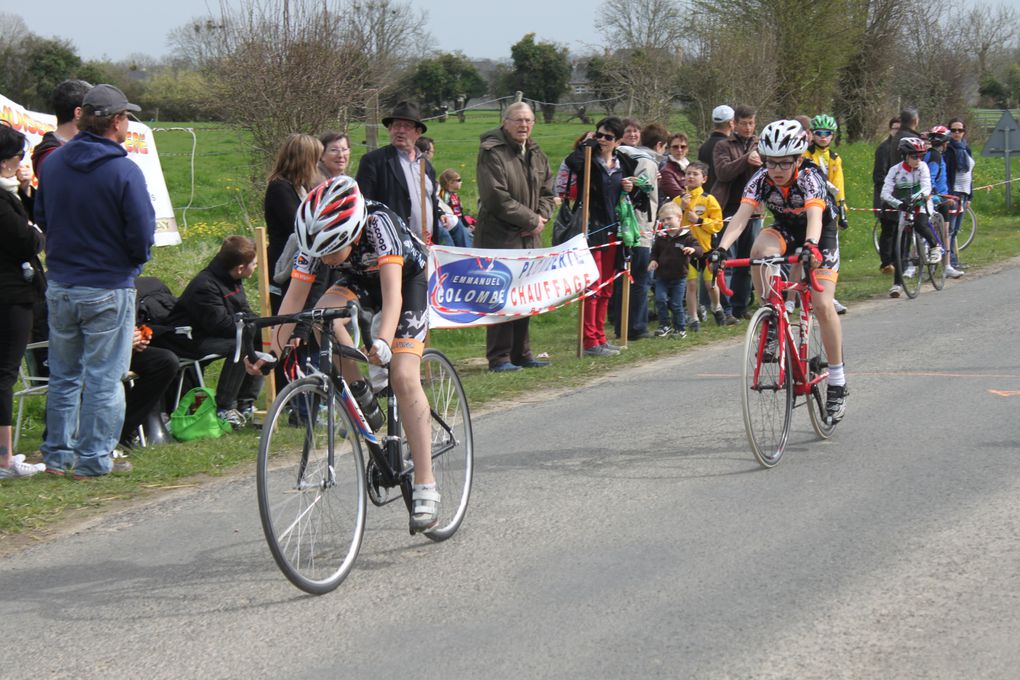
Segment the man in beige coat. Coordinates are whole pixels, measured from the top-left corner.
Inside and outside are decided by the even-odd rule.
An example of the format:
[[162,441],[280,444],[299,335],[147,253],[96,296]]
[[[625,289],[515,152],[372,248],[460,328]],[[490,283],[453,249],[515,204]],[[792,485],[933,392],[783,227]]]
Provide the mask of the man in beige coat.
[[[530,137],[535,123],[535,115],[528,104],[519,102],[506,107],[501,127],[482,133],[476,171],[480,203],[475,230],[474,247],[498,249],[527,249],[540,247],[542,230],[554,211],[553,177],[547,157]],[[504,372],[548,366],[548,362],[537,360],[531,354],[529,335],[529,316],[487,327],[487,358],[490,371]]]

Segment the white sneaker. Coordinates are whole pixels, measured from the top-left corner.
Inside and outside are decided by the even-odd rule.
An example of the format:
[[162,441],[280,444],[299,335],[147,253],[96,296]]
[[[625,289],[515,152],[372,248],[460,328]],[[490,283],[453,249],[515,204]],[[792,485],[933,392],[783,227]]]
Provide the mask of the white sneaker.
[[784,304],[788,315],[792,315],[794,313],[796,304],[794,300],[786,300]]
[[903,271],[903,276],[906,278],[913,278],[916,273],[916,268],[914,265],[910,265]]
[[836,313],[840,315],[847,313],[847,307],[837,300],[834,299],[833,302]]
[[0,467],[0,480],[5,479],[11,479],[29,477],[41,472],[38,465],[25,463],[21,461],[12,460],[12,465],[8,468]]
[[889,290],[889,296],[892,298],[899,298],[903,291],[903,287],[897,284],[894,284]]
[[944,250],[940,246],[936,246],[931,248],[928,255],[928,264],[938,264],[942,259],[944,255]]
[[945,269],[947,277],[955,279],[964,276],[964,272],[957,269],[950,265],[947,265]]

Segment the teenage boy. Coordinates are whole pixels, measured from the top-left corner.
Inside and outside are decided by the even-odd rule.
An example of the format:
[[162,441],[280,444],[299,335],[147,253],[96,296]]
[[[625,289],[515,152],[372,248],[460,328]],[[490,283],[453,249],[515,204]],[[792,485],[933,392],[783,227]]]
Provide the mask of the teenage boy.
[[226,358],[216,389],[217,415],[238,430],[253,418],[254,402],[260,392],[263,381],[261,374],[251,375],[246,372],[243,362],[234,362],[236,332],[233,317],[238,312],[251,313],[242,282],[253,275],[257,265],[255,245],[251,239],[243,236],[229,236],[223,242],[219,251],[207,267],[198,273],[182,294],[171,312],[168,324],[174,326],[190,326],[192,338],[181,345],[174,337],[167,340],[176,344],[168,347],[182,356],[197,358],[215,353]]
[[[720,205],[714,196],[705,192],[704,187],[708,177],[708,165],[701,161],[691,161],[685,172],[685,194],[674,199],[674,203],[679,206],[682,212],[682,225],[688,227],[704,252],[711,251],[713,237],[722,230],[724,224]],[[722,310],[719,288],[711,285],[711,273],[704,265],[704,261],[699,257],[693,257],[690,262],[686,286],[686,297],[687,313],[691,320],[690,325],[694,332],[700,331],[700,321],[698,315],[698,295],[699,279],[704,278],[707,286],[711,307],[714,312]]]
[[[831,148],[831,143],[838,128],[836,120],[828,114],[818,114],[810,122],[811,140],[804,156],[815,164],[825,176],[829,193],[833,196],[838,210],[837,223],[840,229],[847,229],[845,190],[842,160]],[[834,298],[833,303],[838,314],[846,314],[847,307]]]

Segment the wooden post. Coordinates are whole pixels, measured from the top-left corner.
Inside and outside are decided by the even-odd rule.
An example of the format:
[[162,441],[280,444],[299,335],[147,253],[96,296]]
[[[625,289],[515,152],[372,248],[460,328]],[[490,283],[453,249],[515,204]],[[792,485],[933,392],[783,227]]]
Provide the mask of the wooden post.
[[[582,198],[582,232],[587,238],[589,215],[590,181],[592,158],[592,148],[589,146],[585,146],[584,157],[585,161],[584,166],[584,172]],[[578,330],[577,353],[578,358],[583,357],[584,321],[584,308],[585,300],[581,299],[578,305]]]
[[367,151],[378,149],[379,108],[379,100],[378,91],[369,97],[366,108],[366,119],[365,130]]
[[620,317],[620,327],[621,347],[626,347],[628,343],[628,337],[630,305],[630,294],[631,282],[630,277],[631,259],[629,256],[625,258]]
[[[270,270],[275,267],[275,263],[268,263],[266,228],[262,227],[255,228],[257,254],[258,260],[263,266],[258,267],[259,311],[261,316],[271,316],[271,308],[269,296]],[[274,372],[270,372],[264,383],[264,390],[267,407],[274,401],[276,395],[275,376]],[[271,337],[271,328],[262,328],[262,337],[263,347],[270,347]]]

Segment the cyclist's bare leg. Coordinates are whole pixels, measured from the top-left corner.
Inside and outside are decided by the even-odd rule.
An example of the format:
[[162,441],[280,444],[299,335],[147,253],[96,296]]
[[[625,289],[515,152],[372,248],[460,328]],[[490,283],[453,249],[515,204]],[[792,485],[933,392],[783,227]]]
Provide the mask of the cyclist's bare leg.
[[818,283],[822,286],[822,292],[812,291],[812,307],[822,335],[822,342],[825,348],[829,364],[842,364],[842,344],[841,323],[833,303],[836,283],[830,279],[817,278]]
[[[753,243],[750,256],[753,259],[783,255],[785,248],[785,242],[777,232],[771,229],[764,229],[758,236]],[[759,300],[765,301],[766,297],[763,293],[766,281],[767,273],[764,267],[757,265],[752,267],[752,282]]]
[[687,315],[689,320],[698,320],[697,310],[698,302],[698,291],[699,279],[702,273],[698,272],[696,277],[689,277],[686,283],[686,297]]
[[401,419],[410,447],[414,464],[414,485],[435,484],[431,459],[431,421],[430,408],[421,381],[420,371],[421,357],[412,352],[395,352],[392,357],[390,365],[390,383],[400,405]]

